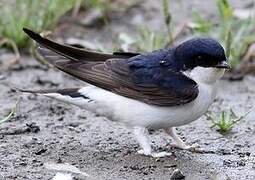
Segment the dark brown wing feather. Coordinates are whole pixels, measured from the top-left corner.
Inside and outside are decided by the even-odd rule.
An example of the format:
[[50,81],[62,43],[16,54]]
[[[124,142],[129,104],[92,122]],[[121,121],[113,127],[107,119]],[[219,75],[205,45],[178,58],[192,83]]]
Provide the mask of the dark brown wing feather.
[[37,41],[36,42],[42,46],[47,48],[63,56],[73,60],[84,61],[104,61],[111,58],[129,58],[138,55],[138,53],[121,53],[117,52],[113,54],[107,54],[89,51],[84,49],[74,47],[66,45],[62,45],[54,42],[48,39],[42,37],[38,34],[28,29],[24,28],[23,30],[33,39]]

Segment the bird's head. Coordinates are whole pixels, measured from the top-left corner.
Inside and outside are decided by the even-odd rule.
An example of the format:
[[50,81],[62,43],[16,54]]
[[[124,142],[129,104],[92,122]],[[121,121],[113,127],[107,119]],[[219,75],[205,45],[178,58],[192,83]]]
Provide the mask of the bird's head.
[[194,38],[183,43],[176,47],[174,53],[176,59],[175,59],[178,64],[180,69],[185,71],[186,70],[192,69],[196,67],[202,67],[207,68],[211,67],[216,68],[220,68],[229,69],[230,67],[227,63],[227,59],[223,47],[216,41],[210,38]]

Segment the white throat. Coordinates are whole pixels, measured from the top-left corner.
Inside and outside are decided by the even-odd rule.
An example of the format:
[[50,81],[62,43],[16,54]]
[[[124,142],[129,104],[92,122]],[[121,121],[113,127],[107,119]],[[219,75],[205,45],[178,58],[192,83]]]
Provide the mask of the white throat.
[[195,67],[190,73],[190,77],[197,82],[199,82],[207,84],[214,84],[218,80],[224,75],[225,69],[217,68],[211,68]]

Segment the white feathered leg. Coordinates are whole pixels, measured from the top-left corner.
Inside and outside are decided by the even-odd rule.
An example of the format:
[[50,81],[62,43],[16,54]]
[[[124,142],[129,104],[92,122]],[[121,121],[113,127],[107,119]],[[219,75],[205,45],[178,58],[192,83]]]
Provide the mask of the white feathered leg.
[[162,157],[169,156],[173,153],[163,152],[155,153],[153,152],[152,154],[151,144],[149,143],[151,143],[148,137],[148,130],[144,127],[140,127],[136,126],[135,128],[134,126],[134,133],[135,137],[139,144],[142,149],[138,151],[138,154],[141,154],[154,157],[157,158]]
[[142,149],[138,151],[139,154],[150,155],[151,155],[152,152],[149,138],[148,137],[148,130],[144,127],[140,127],[136,126],[136,128],[135,126],[133,132],[135,136],[135,137],[139,144]]
[[186,144],[175,132],[175,128],[171,127],[170,128],[166,128],[164,129],[167,134],[171,136],[174,141],[175,142],[171,143],[171,146],[181,149],[185,150],[189,150],[196,151],[196,150],[198,147],[198,145],[191,145],[193,146],[186,145]]

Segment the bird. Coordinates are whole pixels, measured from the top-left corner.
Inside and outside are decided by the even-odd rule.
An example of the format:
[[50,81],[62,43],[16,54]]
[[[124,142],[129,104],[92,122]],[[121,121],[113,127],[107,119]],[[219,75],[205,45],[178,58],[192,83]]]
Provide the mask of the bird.
[[219,42],[211,38],[205,37],[198,37],[192,38],[174,47],[164,48],[145,53],[127,52],[114,52],[110,54],[87,50],[83,48],[79,48],[55,42],[27,28],[23,28],[24,32],[37,43],[37,52],[50,64],[62,71],[80,80],[84,81],[86,85],[76,88],[45,90],[22,90],[23,92],[40,94],[68,103],[78,106],[84,109],[105,117],[112,121],[122,123],[131,130],[141,149],[136,153],[154,157],[163,157],[172,154],[166,151],[158,152],[152,149],[150,140],[148,136],[148,131],[163,129],[166,134],[172,139],[172,146],[182,149],[189,150],[193,148],[193,145],[187,145],[177,134],[175,128],[195,121],[205,113],[216,97],[218,80],[224,75],[225,70],[230,69],[224,48]]

